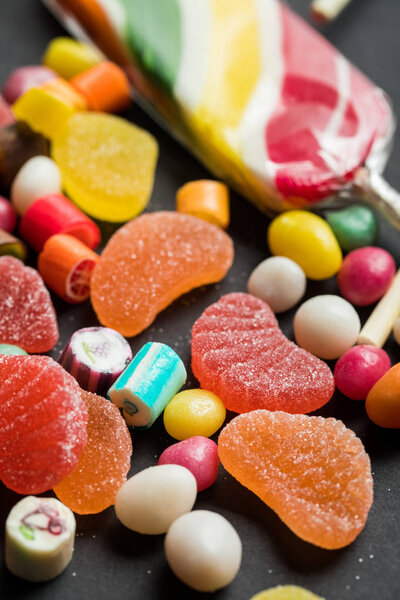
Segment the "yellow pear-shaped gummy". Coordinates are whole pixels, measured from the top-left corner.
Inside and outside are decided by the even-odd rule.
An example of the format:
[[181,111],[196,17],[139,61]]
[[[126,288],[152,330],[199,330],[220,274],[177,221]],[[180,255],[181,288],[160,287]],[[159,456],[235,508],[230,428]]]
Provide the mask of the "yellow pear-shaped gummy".
[[282,214],[275,218],[269,226],[267,237],[270,250],[273,255],[287,256],[301,266],[308,278],[316,280],[326,279],[334,275],[339,271],[342,261],[342,253],[339,245],[329,225],[320,217],[307,211],[293,210]]

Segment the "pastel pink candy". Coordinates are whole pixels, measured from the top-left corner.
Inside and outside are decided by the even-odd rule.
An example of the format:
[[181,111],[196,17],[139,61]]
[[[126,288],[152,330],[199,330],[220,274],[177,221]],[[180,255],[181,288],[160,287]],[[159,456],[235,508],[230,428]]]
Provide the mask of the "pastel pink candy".
[[353,346],[340,357],[335,366],[334,373],[335,382],[338,389],[347,397],[354,400],[365,400],[370,390],[379,379],[390,369],[391,365],[390,358],[384,350],[368,345]]
[[334,391],[334,379],[328,366],[322,361],[286,338],[279,328],[276,318],[269,306],[259,299],[245,293],[233,293],[224,296],[216,303],[209,306],[195,323],[192,330],[192,369],[202,388],[212,391],[221,398],[227,409],[240,413],[257,409],[280,410],[292,413],[306,413],[316,410],[328,402]]
[[3,97],[0,94],[0,127],[5,127],[15,122],[15,119],[12,112],[10,107]]
[[48,81],[58,77],[56,73],[47,67],[40,65],[30,65],[28,66],[20,67],[11,73],[3,84],[2,92],[6,100],[9,104],[13,104],[19,97],[29,89],[33,87],[38,87]]
[[218,445],[212,440],[202,436],[193,436],[170,446],[162,453],[157,464],[175,464],[183,466],[190,470],[196,479],[197,483],[197,490],[201,491],[212,485],[216,479],[220,462],[218,454]]

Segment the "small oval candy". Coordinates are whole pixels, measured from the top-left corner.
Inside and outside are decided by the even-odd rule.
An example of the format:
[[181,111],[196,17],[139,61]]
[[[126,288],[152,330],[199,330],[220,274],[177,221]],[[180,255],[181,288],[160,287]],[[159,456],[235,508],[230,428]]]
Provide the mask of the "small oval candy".
[[400,363],[397,363],[382,376],[375,384],[370,391],[367,397],[365,406],[368,417],[378,426],[386,428],[400,428]]
[[181,440],[194,436],[200,436],[209,437],[215,433],[221,426],[225,420],[226,412],[225,406],[217,395],[209,391],[201,389],[185,390],[175,395],[166,407],[164,413],[164,425],[168,433],[176,439]]
[[17,215],[11,203],[7,199],[0,195],[0,229],[1,229],[9,233],[13,232],[15,228],[17,220]]
[[324,599],[303,588],[298,586],[286,585],[284,586],[279,586],[262,591],[253,596],[250,600],[324,600]]
[[396,267],[393,257],[385,250],[381,248],[369,246],[352,251],[345,258],[338,274],[338,285],[341,293],[348,301],[357,306],[367,306],[376,302],[383,297],[390,285],[395,273]]
[[320,358],[328,360],[338,358],[356,342],[361,327],[359,316],[351,304],[341,297],[334,295],[320,295],[309,299],[300,306],[295,315],[293,324],[295,338],[298,345]]
[[166,532],[174,521],[183,514],[191,510],[195,502],[197,494],[197,488],[196,479],[190,471],[183,466],[167,464],[150,467],[138,473],[129,479],[118,491],[115,502],[115,509],[117,517],[127,528],[145,534],[161,534]]
[[178,578],[190,587],[198,591],[207,592],[212,592],[228,585],[233,581],[240,567],[242,554],[242,545],[239,535],[231,524],[220,514],[205,510],[198,510],[186,514],[178,518],[171,526],[165,538],[165,552],[167,561],[171,569]]
[[33,87],[39,87],[46,82],[57,77],[57,73],[47,67],[40,65],[31,65],[18,68],[11,73],[3,84],[2,93],[9,104],[12,104],[29,89]]
[[376,239],[378,234],[378,221],[374,213],[370,208],[360,205],[354,205],[341,210],[329,213],[326,217],[326,219],[341,247],[344,252],[349,252],[358,248],[372,245]]
[[75,40],[68,37],[58,37],[51,40],[45,51],[42,61],[44,65],[54,71],[61,77],[67,80],[92,67],[103,59],[102,54],[92,45],[88,43]]
[[36,156],[27,161],[18,172],[13,182],[11,189],[11,200],[14,207],[19,215],[23,215],[34,201],[48,194],[57,194],[61,192],[61,174],[55,162],[48,157],[44,156]]
[[273,220],[269,227],[267,237],[270,250],[272,254],[285,256],[292,259],[301,266],[308,278],[316,280],[326,279],[336,274],[340,267],[342,260],[342,254],[338,243],[329,225],[320,217],[307,211],[293,210],[280,215]]
[[375,383],[390,369],[391,365],[390,358],[384,350],[368,345],[353,346],[340,357],[335,366],[334,373],[335,383],[337,387],[344,395],[353,400],[364,400]]
[[162,453],[157,464],[177,464],[185,467],[190,470],[196,479],[198,492],[207,488],[213,484],[217,477],[220,461],[218,455],[218,448],[215,442],[203,436],[193,436],[170,446]]
[[259,264],[251,274],[247,285],[249,293],[261,299],[268,304],[275,314],[291,309],[303,296],[306,288],[306,279],[305,274],[301,267],[294,261],[284,256],[274,256],[268,258]]

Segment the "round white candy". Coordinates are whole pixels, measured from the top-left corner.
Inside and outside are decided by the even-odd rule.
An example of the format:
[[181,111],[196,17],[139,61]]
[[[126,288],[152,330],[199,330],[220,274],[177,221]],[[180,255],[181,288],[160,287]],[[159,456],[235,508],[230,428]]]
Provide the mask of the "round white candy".
[[116,497],[115,508],[117,517],[125,526],[134,531],[145,534],[161,534],[166,532],[173,521],[185,513],[191,510],[195,502],[197,494],[197,485],[195,477],[187,468],[179,465],[158,465],[146,469],[131,477],[119,490]]
[[22,216],[34,201],[48,194],[61,192],[61,175],[58,167],[54,161],[45,156],[36,156],[27,161],[18,172],[12,184],[11,191],[11,200],[17,213]]
[[273,256],[265,260],[258,265],[251,274],[247,285],[249,293],[261,299],[268,304],[275,313],[279,313],[290,309],[303,297],[306,287],[306,277],[304,272],[300,266],[291,259],[281,256]]
[[355,344],[360,330],[360,320],[358,314],[350,303],[341,297],[334,295],[321,295],[312,298],[303,303],[297,311],[294,320],[294,333],[297,344],[317,356],[324,359],[335,359],[341,356],[347,350]]
[[400,345],[400,317],[395,321],[393,329],[393,335],[396,342]]
[[222,516],[217,513],[205,510],[198,510],[186,514],[177,519],[171,526],[165,539],[165,550],[167,562],[176,576],[191,588],[204,592],[211,592],[219,589],[229,584],[235,577],[240,567],[242,552],[242,545],[238,534],[231,524]]

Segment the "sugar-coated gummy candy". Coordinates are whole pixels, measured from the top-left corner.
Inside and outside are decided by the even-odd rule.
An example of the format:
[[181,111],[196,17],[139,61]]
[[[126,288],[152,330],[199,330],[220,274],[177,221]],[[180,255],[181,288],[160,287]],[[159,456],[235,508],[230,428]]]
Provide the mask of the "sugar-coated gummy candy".
[[375,384],[370,391],[367,397],[365,406],[368,417],[377,425],[384,428],[391,428],[395,429],[400,428],[400,363],[397,363],[384,374]]
[[165,553],[168,564],[176,576],[184,583],[195,590],[203,592],[213,592],[230,584],[236,576],[240,568],[242,555],[242,545],[239,535],[226,518],[217,513],[206,510],[197,510],[183,515],[173,522],[165,538]]
[[128,425],[144,428],[149,428],[159,416],[176,393],[185,383],[187,374],[183,362],[173,349],[167,345],[156,342],[149,342],[142,347],[108,391],[108,396],[113,403],[120,408]]
[[132,451],[132,440],[125,422],[117,408],[107,400],[95,394],[82,390],[81,397],[87,408],[88,413],[87,434],[87,442],[80,456],[75,469],[53,488],[57,497],[74,512],[80,514],[87,514],[98,513],[114,504],[115,498],[118,490],[125,482],[129,470]]
[[158,153],[158,145],[152,135],[121,118],[101,113],[76,113],[69,121],[62,134],[57,137],[52,146],[52,156],[61,170],[64,188],[69,197],[85,212],[97,219],[114,222],[127,221],[142,212],[149,200],[153,186],[154,174]]
[[115,329],[125,336],[129,337],[137,334],[150,325],[159,312],[180,296],[196,287],[216,282],[223,278],[231,266],[233,259],[233,245],[229,236],[216,226],[191,216],[174,212],[156,212],[142,215],[118,230],[107,244],[95,269],[92,280],[91,297],[92,304],[101,324]]
[[253,596],[250,600],[324,600],[324,599],[301,587],[292,585],[286,585],[284,586],[279,586],[262,591]]
[[92,67],[103,59],[102,55],[93,45],[67,37],[56,37],[50,41],[47,47],[42,60],[43,64],[54,71],[61,77],[67,80]]
[[7,78],[4,83],[2,89],[2,93],[9,104],[13,104],[21,96],[27,91],[33,87],[39,87],[43,84],[57,77],[57,73],[53,70],[45,66],[39,65],[30,65],[15,69]]
[[392,281],[395,273],[396,267],[393,257],[385,250],[378,247],[368,246],[350,252],[345,258],[338,274],[338,285],[341,293],[348,301],[357,306],[366,306],[374,303],[384,296]]
[[329,225],[320,217],[307,211],[293,210],[282,214],[275,218],[270,224],[267,235],[269,247],[272,254],[289,257],[300,265],[309,279],[320,280],[329,278],[338,272],[342,262],[342,255],[340,247]]
[[61,192],[61,175],[57,166],[53,160],[46,156],[35,156],[27,161],[18,172],[12,184],[11,191],[11,200],[14,207],[19,215],[23,215],[34,201],[48,194],[57,194]]
[[281,519],[294,533],[304,540],[326,549],[337,549],[348,545],[356,538],[365,525],[373,497],[373,487],[370,460],[359,438],[340,421],[335,419],[258,410],[237,416],[222,430],[218,441],[219,455],[224,468],[242,484],[259,496]]
[[27,352],[21,348],[15,345],[9,344],[0,344],[0,354],[7,355],[27,355]]
[[177,518],[191,510],[195,502],[197,494],[197,486],[195,477],[186,467],[169,464],[150,467],[141,471],[126,481],[117,493],[115,504],[116,515],[123,525],[132,530],[144,534],[155,535],[165,533]]
[[212,485],[215,481],[217,477],[220,462],[218,454],[218,448],[216,443],[208,438],[203,436],[194,436],[167,447],[159,457],[158,464],[177,464],[188,468],[196,478],[198,493]]
[[80,389],[75,380],[59,365],[49,357],[41,356],[20,356],[0,355],[0,379],[2,383],[0,390],[0,445],[2,452],[0,459],[0,478],[7,487],[21,494],[36,494],[50,489],[73,470],[86,443],[87,408],[81,398]]
[[275,313],[283,312],[291,308],[303,297],[306,287],[306,278],[303,270],[295,261],[283,256],[274,256],[266,259],[259,264],[253,271],[250,276],[247,284],[248,292],[266,302]]
[[298,345],[315,355],[326,360],[339,358],[347,350],[356,343],[361,324],[358,314],[349,302],[339,296],[327,294],[313,297],[302,304],[296,312],[293,325],[295,338]]
[[132,351],[127,341],[116,331],[108,328],[98,327],[88,327],[75,331],[57,360],[78,382],[82,389],[101,395],[106,395],[110,387],[123,371],[132,359]]
[[372,245],[376,240],[378,233],[378,221],[374,213],[370,208],[360,205],[354,205],[341,210],[328,213],[326,219],[341,247],[344,252],[349,252],[358,248]]
[[166,407],[163,415],[164,425],[168,433],[177,440],[183,440],[195,436],[211,437],[222,425],[226,416],[226,410],[224,405],[220,398],[212,392],[204,389],[189,389],[181,392],[175,395]]
[[0,195],[0,229],[10,233],[14,231],[16,225],[17,219],[17,215],[11,203],[7,199]]
[[129,81],[123,70],[114,63],[104,60],[85,71],[77,75],[70,80],[71,85],[84,97],[90,110],[101,112],[119,112],[128,107],[131,101],[131,93]]
[[218,181],[208,180],[198,180],[189,182],[184,185],[177,191],[176,200],[176,205],[177,211],[196,216],[225,229],[228,227],[230,218],[229,197],[229,188],[223,183]]
[[11,108],[4,98],[0,95],[0,128],[3,128],[8,126],[14,123],[15,122],[15,118],[12,112]]
[[23,242],[6,231],[0,229],[0,256],[7,255],[12,256],[23,261],[25,261],[27,254],[27,248]]
[[79,111],[83,111],[88,110],[88,104],[84,96],[67,81],[57,77],[56,79],[52,79],[41,86],[41,89],[46,91],[66,104]]
[[0,261],[0,343],[13,344],[21,347],[28,352],[46,352],[54,347],[59,337],[59,333],[56,315],[49,293],[46,288],[41,277],[37,271],[29,267],[25,267],[21,261],[11,256],[1,256]]
[[310,412],[319,408],[329,401],[334,391],[334,380],[329,367],[323,362],[297,346],[286,338],[279,328],[277,320],[268,305],[251,295],[242,293],[233,293],[224,296],[216,303],[209,306],[195,323],[192,330],[192,370],[203,388],[211,390],[221,398],[227,409],[237,412],[245,412],[259,408],[265,408],[271,410],[284,410],[291,413]]
[[390,358],[384,350],[368,345],[353,346],[340,357],[335,366],[334,373],[335,383],[338,389],[347,397],[354,400],[365,400],[370,390],[391,366]]
[[47,581],[55,578],[67,567],[71,560],[74,548],[76,524],[74,516],[70,509],[54,498],[27,496],[14,505],[6,520],[5,551],[5,561],[8,568],[14,575],[32,582],[38,582]]

